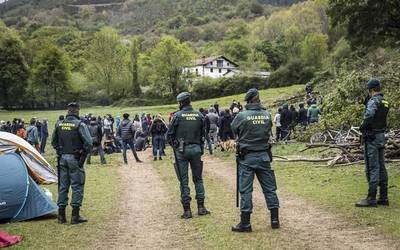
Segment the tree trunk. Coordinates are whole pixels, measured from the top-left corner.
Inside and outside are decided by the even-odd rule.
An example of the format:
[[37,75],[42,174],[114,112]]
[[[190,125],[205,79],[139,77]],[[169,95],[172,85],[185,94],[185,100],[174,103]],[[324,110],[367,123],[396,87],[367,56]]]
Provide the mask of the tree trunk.
[[137,62],[135,63],[131,62],[133,63],[132,70],[132,93],[135,98],[135,96],[137,97],[141,96],[142,92],[141,91],[140,85],[138,81],[138,69]]

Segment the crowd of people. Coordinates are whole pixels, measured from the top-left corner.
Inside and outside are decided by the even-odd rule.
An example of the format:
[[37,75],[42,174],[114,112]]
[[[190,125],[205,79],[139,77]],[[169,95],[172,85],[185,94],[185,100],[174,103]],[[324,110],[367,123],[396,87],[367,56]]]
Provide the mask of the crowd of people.
[[24,119],[18,118],[14,118],[12,122],[10,121],[0,121],[0,131],[12,133],[22,138],[27,141],[33,146],[41,153],[45,153],[46,143],[47,145],[47,140],[49,136],[48,127],[48,119],[39,119],[34,117],[30,120],[29,125],[26,125]]
[[[153,149],[154,160],[161,160],[165,153],[167,125],[161,114],[156,115],[146,114],[136,114],[133,120],[129,120],[129,114],[124,114],[122,118],[118,116],[114,118],[110,113],[102,117],[91,114],[87,114],[80,117],[81,122],[86,124],[93,142],[93,150],[88,156],[86,163],[91,164],[91,156],[96,155],[100,156],[102,164],[106,164],[105,154],[119,153],[122,152],[124,156],[124,162],[127,163],[126,152],[129,148],[134,152],[135,158],[139,163],[141,161],[137,156],[136,151],[143,151],[151,145]],[[46,146],[49,135],[47,119],[39,119],[35,117],[30,120],[29,124],[25,123],[24,119],[20,118],[16,118],[12,121],[0,121],[0,131],[12,133],[27,141],[41,153],[45,153]],[[56,127],[65,120],[64,115],[60,115],[55,126]]]
[[[141,162],[135,151],[143,151],[151,145],[153,153],[154,160],[161,160],[165,155],[166,139],[166,135],[168,131],[168,126],[161,114],[154,115],[148,114],[136,114],[131,121],[129,114],[125,113],[122,117],[118,116],[114,117],[110,114],[103,116],[97,116],[90,113],[80,117],[82,121],[88,126],[93,143],[93,149],[87,160],[89,165],[91,162],[91,156],[99,154],[102,164],[106,164],[105,154],[119,153],[123,153],[124,162],[127,163],[126,151],[131,149],[137,162]],[[243,111],[243,107],[240,102],[233,100],[229,108],[221,109],[217,102],[211,105],[207,108],[199,108],[205,119],[206,135],[206,147],[211,155],[218,146],[223,152],[234,148],[234,134],[231,128],[231,124],[237,114]],[[293,105],[289,105],[286,103],[279,107],[273,121],[276,128],[276,132],[275,137],[277,141],[290,139],[290,131],[299,125],[303,131],[310,124],[318,122],[321,114],[320,108],[317,105],[316,99],[310,97],[307,102],[308,108],[302,103],[298,104],[298,109]],[[0,121],[0,131],[12,133],[26,140],[40,152],[44,153],[49,135],[48,128],[48,120],[35,118],[34,116],[26,126],[24,119],[16,118],[11,121]],[[312,90],[308,85],[306,88],[307,96],[312,96]],[[56,123],[56,126],[65,119],[62,114]],[[172,111],[169,115],[169,123],[174,113]]]
[[282,140],[290,140],[290,134],[296,127],[300,125],[301,131],[304,131],[308,125],[314,123],[318,123],[321,115],[322,115],[320,108],[318,107],[316,103],[313,103],[306,109],[304,103],[300,103],[297,110],[293,104],[289,106],[286,102],[285,104],[278,108],[277,112],[274,117],[274,122],[276,129],[276,133],[275,137],[277,141]]

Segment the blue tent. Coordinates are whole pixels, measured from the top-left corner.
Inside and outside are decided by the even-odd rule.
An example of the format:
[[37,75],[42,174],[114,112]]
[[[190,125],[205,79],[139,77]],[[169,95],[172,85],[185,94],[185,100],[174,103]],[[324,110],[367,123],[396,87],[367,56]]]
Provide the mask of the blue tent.
[[10,154],[0,155],[0,220],[5,220],[20,221],[27,220],[42,216],[53,212],[58,209],[57,205],[48,198],[42,190],[29,175],[25,162],[19,154],[11,153]]

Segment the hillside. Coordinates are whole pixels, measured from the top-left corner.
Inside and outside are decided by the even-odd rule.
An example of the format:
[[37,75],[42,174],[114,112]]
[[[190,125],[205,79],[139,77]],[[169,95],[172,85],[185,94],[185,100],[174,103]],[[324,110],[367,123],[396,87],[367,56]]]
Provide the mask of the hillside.
[[9,0],[0,4],[0,18],[9,26],[15,26],[20,29],[47,25],[68,26],[74,26],[84,30],[97,30],[103,26],[110,25],[116,28],[124,34],[140,34],[148,32],[166,32],[184,27],[208,25],[213,22],[222,22],[237,18],[250,19],[258,16],[267,15],[278,6],[286,6],[302,0],[256,0],[252,1],[242,0],[208,0],[204,1],[190,0],[36,0],[32,1],[24,0]]

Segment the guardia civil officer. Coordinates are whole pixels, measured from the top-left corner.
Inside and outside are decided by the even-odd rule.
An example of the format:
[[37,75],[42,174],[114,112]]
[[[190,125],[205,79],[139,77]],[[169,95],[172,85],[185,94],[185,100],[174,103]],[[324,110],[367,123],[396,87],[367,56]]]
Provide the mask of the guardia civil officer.
[[[355,204],[358,207],[375,207],[379,205],[389,206],[388,193],[388,175],[385,166],[385,158],[384,154],[385,140],[385,131],[387,127],[387,118],[389,110],[389,103],[384,98],[384,96],[381,92],[381,82],[377,79],[372,79],[368,82],[367,86],[370,98],[366,105],[362,124],[360,128],[363,134],[365,143],[365,151],[366,173],[368,184],[368,195],[366,199],[360,201]],[[376,200],[378,186],[380,195],[378,200]]]
[[192,218],[192,214],[190,206],[191,200],[190,191],[188,183],[188,166],[190,165],[192,172],[192,177],[195,187],[197,204],[198,206],[198,215],[206,215],[211,213],[204,207],[205,191],[202,178],[203,164],[201,157],[204,152],[205,128],[204,116],[199,112],[192,109],[190,95],[188,92],[183,92],[176,97],[179,104],[180,110],[174,114],[169,129],[167,136],[168,142],[173,147],[176,163],[175,168],[180,185],[181,195],[181,200],[184,211],[182,218],[187,219]]
[[58,123],[53,133],[52,140],[52,146],[56,149],[59,159],[59,183],[58,206],[59,208],[58,223],[66,223],[65,209],[68,204],[68,194],[70,186],[72,190],[72,198],[71,202],[72,210],[71,224],[76,224],[86,222],[88,221],[79,215],[80,209],[84,195],[85,175],[84,164],[87,154],[91,152],[92,144],[92,139],[86,124],[81,121],[79,117],[79,105],[76,103],[71,103],[67,105],[68,110],[68,114],[62,122]]
[[233,131],[237,139],[237,147],[239,159],[239,182],[240,202],[241,218],[240,223],[231,229],[235,232],[252,232],[250,217],[253,209],[252,200],[252,196],[254,176],[256,176],[260,183],[266,200],[267,206],[270,211],[271,217],[271,226],[274,230],[280,227],[279,220],[279,201],[276,192],[277,187],[274,172],[271,168],[272,157],[269,139],[271,134],[272,122],[271,115],[260,103],[259,93],[257,89],[250,89],[245,96],[245,100],[247,104],[244,111],[239,113],[233,121],[231,125]]

